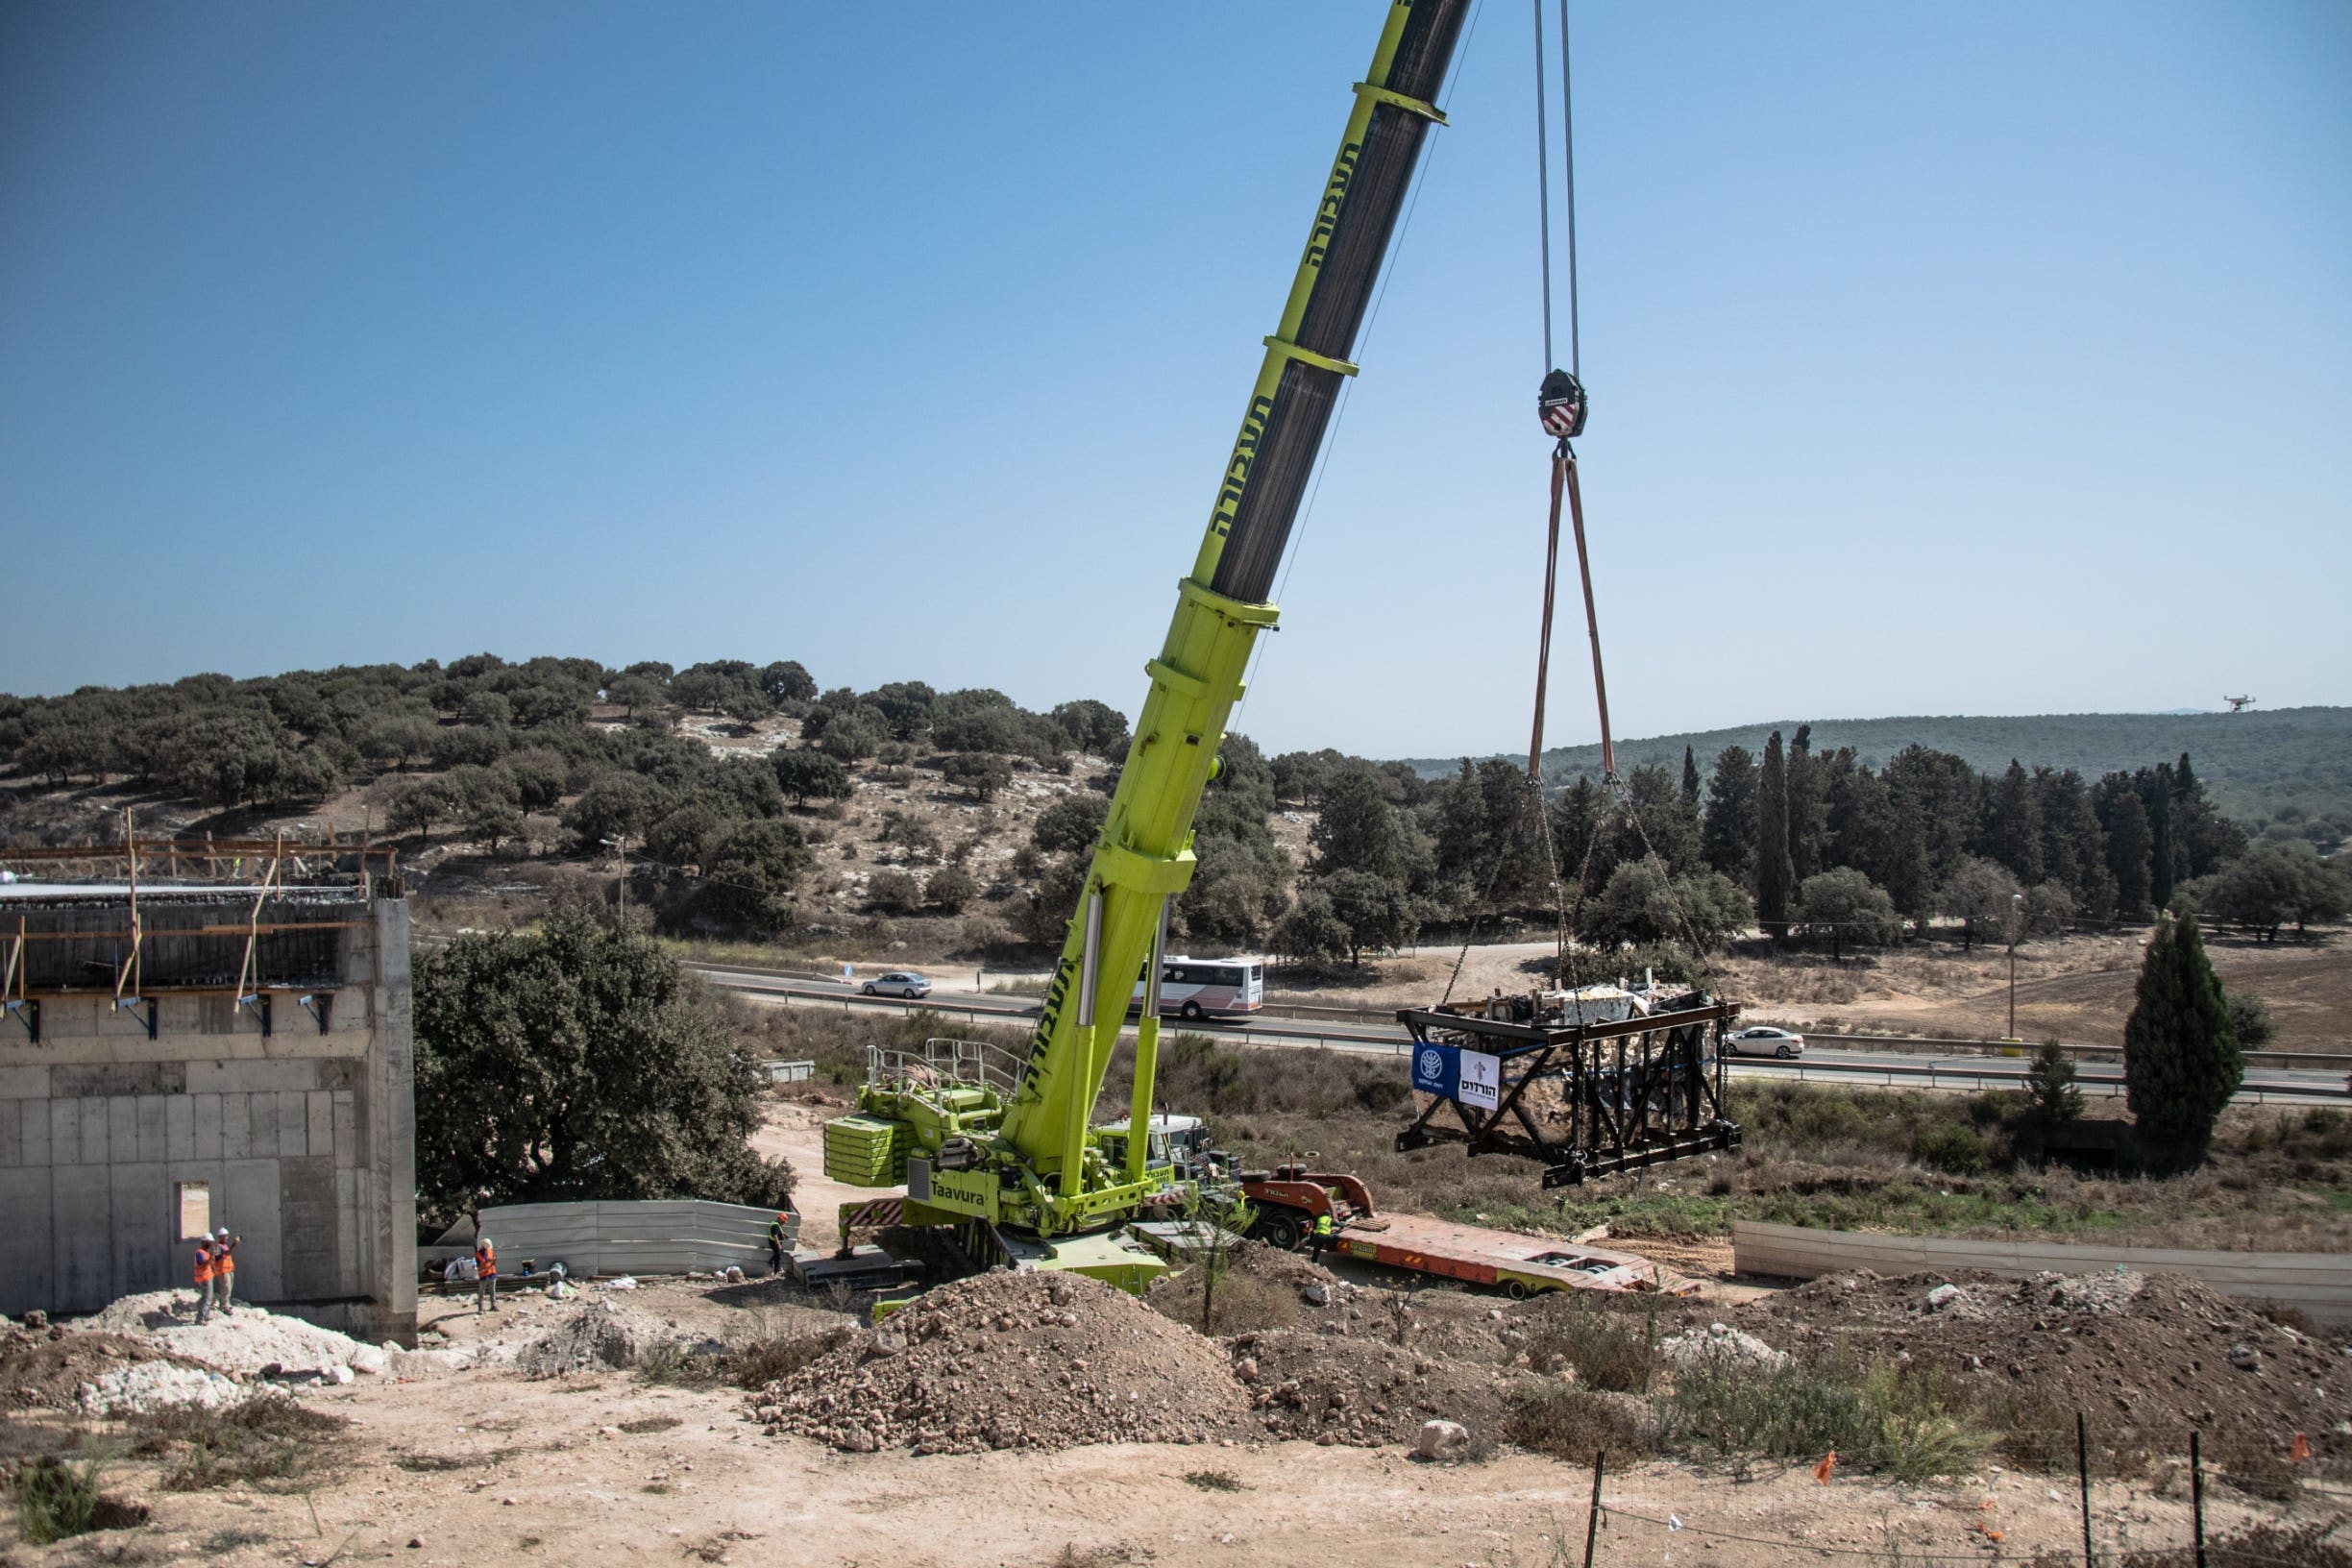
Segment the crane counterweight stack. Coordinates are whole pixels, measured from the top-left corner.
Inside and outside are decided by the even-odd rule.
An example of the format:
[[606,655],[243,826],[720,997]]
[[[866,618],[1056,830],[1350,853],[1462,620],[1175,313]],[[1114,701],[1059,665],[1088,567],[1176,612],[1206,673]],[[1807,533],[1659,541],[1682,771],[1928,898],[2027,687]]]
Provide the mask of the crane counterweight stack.
[[[1167,1194],[1167,1179],[1147,1169],[1139,1137],[1115,1169],[1097,1147],[1090,1121],[1139,973],[1163,943],[1167,903],[1193,875],[1192,825],[1257,637],[1279,617],[1268,599],[1338,398],[1430,128],[1444,121],[1436,104],[1472,0],[1394,0],[1335,159],[1278,327],[1266,349],[1190,575],[1178,584],[1178,604],[1159,656],[1145,666],[1151,682],[1085,887],[1015,1086],[951,1085],[934,1076],[870,1083],[861,1096],[858,1139],[884,1122],[903,1144],[913,1208],[1049,1238],[1106,1228]],[[1156,1052],[1157,1010],[1146,1006],[1139,1024],[1132,1126],[1148,1125]],[[867,1152],[858,1169],[895,1168]]]

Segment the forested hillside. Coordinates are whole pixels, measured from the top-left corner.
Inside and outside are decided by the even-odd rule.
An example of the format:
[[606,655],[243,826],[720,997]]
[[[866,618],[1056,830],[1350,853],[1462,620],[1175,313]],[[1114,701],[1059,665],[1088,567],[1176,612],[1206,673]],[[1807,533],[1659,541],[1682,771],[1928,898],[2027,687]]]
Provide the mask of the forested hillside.
[[[128,809],[145,834],[368,832],[396,840],[429,922],[521,921],[572,900],[616,904],[625,869],[629,913],[672,932],[839,951],[994,954],[1059,943],[1130,741],[1125,718],[1093,698],[1033,713],[993,690],[939,691],[919,680],[824,691],[798,662],[713,661],[686,668],[480,654],[457,660],[80,691],[62,698],[0,698],[0,843],[113,839]],[[1419,933],[1569,919],[1581,941],[1675,972],[1745,929],[1836,950],[1939,931],[1972,942],[2189,908],[2263,936],[2340,917],[2352,894],[2335,862],[2315,853],[2340,826],[2283,809],[2251,835],[2217,807],[2204,756],[2161,750],[2094,773],[2033,754],[1980,770],[1966,755],[1912,742],[1880,758],[1800,725],[1707,750],[1631,746],[1622,796],[1575,772],[1539,799],[1511,761],[1458,762],[1443,777],[1326,750],[1267,756],[1245,736],[1230,736],[1196,821],[1197,872],[1176,905],[1175,935],[1194,950],[1261,948],[1334,964],[1412,942]],[[2250,767],[2250,736],[2341,720],[2342,709],[2212,721],[2222,750]]]
[[[2092,777],[2188,752],[2217,807],[2258,835],[2272,823],[2333,822],[2335,839],[2352,833],[2352,707],[2308,707],[2235,714],[2092,714],[2010,717],[1932,717],[1815,721],[1809,725],[1814,748],[1825,752],[1851,747],[1862,763],[1875,768],[1913,744],[1958,756],[1982,772],[1999,772],[2012,760]],[[1734,728],[1618,741],[1620,767],[1678,766],[1686,747],[1704,760],[1734,744],[1758,751],[1772,729],[1793,735],[1801,721],[1783,720]],[[1599,746],[1547,749],[1543,758],[1547,781],[1560,785],[1580,774],[1599,777]],[[1451,772],[1458,759],[1415,759],[1410,765],[1428,777]]]

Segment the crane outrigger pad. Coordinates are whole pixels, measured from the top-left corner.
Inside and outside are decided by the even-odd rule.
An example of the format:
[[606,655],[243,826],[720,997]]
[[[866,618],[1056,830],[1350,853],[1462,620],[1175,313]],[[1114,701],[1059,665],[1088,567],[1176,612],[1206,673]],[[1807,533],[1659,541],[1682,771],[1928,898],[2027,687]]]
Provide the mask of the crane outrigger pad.
[[[1579,1021],[1583,1008],[1572,1002],[1562,1022],[1547,1022],[1528,998],[1512,998],[1397,1012],[1413,1038],[1414,1083],[1430,1101],[1396,1141],[1400,1152],[1457,1141],[1473,1155],[1501,1152],[1544,1162],[1543,1188],[1550,1188],[1740,1145],[1740,1128],[1725,1115],[1723,1032],[1741,1007],[1693,995],[1671,1011],[1595,1022]],[[1450,1109],[1454,1125],[1436,1120]]]

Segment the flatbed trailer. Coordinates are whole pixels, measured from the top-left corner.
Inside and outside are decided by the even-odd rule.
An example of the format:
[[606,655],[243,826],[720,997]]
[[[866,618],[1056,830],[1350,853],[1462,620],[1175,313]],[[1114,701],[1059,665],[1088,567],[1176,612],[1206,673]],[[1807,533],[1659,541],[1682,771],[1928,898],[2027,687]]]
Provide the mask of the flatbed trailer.
[[1313,1172],[1290,1165],[1241,1175],[1243,1190],[1259,1211],[1253,1235],[1286,1249],[1311,1236],[1315,1219],[1328,1214],[1334,1224],[1329,1245],[1339,1254],[1381,1266],[1498,1289],[1516,1299],[1548,1291],[1577,1289],[1693,1294],[1700,1283],[1684,1279],[1639,1256],[1563,1239],[1484,1228],[1422,1215],[1381,1212],[1362,1179],[1349,1173]]
[[1350,1222],[1335,1231],[1334,1245],[1340,1254],[1384,1266],[1499,1289],[1515,1299],[1553,1290],[1588,1289],[1688,1295],[1699,1290],[1699,1282],[1684,1279],[1641,1257],[1563,1240],[1471,1226],[1422,1215],[1390,1213]]

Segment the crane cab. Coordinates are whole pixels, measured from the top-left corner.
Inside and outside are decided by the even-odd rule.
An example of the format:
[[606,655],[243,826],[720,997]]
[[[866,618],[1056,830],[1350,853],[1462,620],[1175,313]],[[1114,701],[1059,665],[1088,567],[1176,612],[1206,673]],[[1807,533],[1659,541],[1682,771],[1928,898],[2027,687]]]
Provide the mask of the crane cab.
[[[1208,1130],[1201,1116],[1158,1113],[1148,1117],[1145,1169],[1183,1175],[1207,1169],[1212,1163]],[[1123,1120],[1095,1129],[1095,1141],[1106,1162],[1115,1169],[1125,1164],[1131,1134],[1131,1120]]]

